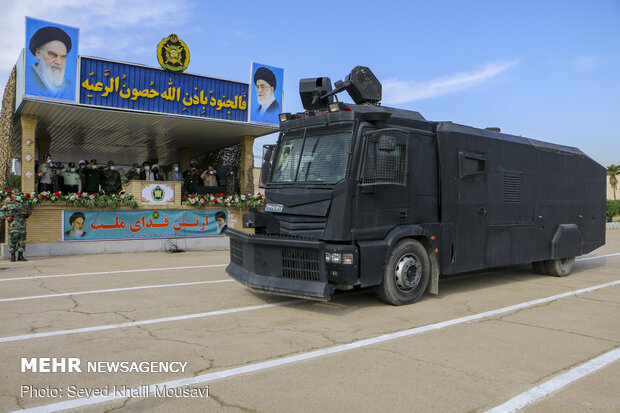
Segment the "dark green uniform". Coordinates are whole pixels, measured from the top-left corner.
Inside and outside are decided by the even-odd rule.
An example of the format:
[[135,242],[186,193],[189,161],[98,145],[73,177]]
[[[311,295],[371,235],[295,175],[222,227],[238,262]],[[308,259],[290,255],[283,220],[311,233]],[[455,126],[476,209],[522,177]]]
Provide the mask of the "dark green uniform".
[[90,193],[99,193],[99,187],[102,182],[102,171],[98,169],[93,169],[89,168],[84,171],[85,179],[85,184],[83,187],[83,191]]
[[103,182],[102,187],[103,191],[107,194],[118,194],[122,188],[120,173],[116,170],[107,169],[103,171]]
[[140,174],[135,170],[129,170],[125,175],[126,177],[129,181],[134,180],[140,180]]
[[25,261],[23,254],[25,250],[26,238],[26,219],[31,213],[29,209],[20,201],[15,200],[11,201],[9,200],[0,210],[0,219],[6,219],[8,227],[8,241],[9,251],[11,255],[11,261],[15,261],[15,253],[19,253],[19,260]]
[[185,191],[186,189],[189,194],[191,194],[197,193],[197,187],[202,185],[199,172],[191,172],[185,177],[184,184]]

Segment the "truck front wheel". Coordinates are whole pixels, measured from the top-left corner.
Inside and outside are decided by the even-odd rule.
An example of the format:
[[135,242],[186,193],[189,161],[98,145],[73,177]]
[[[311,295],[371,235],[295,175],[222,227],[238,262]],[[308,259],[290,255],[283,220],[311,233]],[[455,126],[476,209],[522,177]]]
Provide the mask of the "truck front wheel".
[[399,242],[393,249],[389,257],[385,270],[382,284],[376,287],[376,292],[379,298],[388,303],[394,305],[402,305],[412,303],[417,301],[421,298],[425,291],[429,281],[430,271],[430,262],[426,250],[421,243],[416,240],[408,239]]

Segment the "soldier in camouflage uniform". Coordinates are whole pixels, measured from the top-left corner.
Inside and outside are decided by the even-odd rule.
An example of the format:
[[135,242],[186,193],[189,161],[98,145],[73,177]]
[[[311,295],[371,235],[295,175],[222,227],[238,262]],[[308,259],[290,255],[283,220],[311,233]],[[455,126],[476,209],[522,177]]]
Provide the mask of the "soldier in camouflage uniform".
[[11,255],[10,262],[16,262],[16,253],[18,254],[17,261],[27,261],[23,255],[25,249],[26,239],[26,220],[31,212],[23,202],[21,195],[18,191],[13,198],[7,198],[4,205],[0,210],[0,219],[5,219],[8,226],[8,241],[9,251]]
[[140,168],[138,163],[134,163],[132,169],[129,170],[125,175],[125,176],[129,181],[134,180],[140,180]]
[[119,171],[114,169],[114,161],[110,160],[107,167],[103,172],[102,184],[102,188],[105,194],[118,194],[122,188],[121,177]]

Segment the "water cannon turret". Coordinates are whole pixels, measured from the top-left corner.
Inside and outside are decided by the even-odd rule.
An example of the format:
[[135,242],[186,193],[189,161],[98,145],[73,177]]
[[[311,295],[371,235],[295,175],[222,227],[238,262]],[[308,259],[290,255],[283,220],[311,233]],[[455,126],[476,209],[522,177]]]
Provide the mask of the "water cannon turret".
[[375,105],[379,103],[382,97],[382,86],[380,82],[368,67],[356,66],[347,77],[346,75],[344,82],[338,80],[335,84],[337,89],[344,87],[355,103],[360,104],[370,103]]

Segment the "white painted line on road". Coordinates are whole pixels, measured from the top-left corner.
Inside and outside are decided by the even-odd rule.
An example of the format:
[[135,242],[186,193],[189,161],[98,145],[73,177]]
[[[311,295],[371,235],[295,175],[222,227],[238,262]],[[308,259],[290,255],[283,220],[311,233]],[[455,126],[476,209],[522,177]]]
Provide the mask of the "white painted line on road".
[[[215,265],[208,265],[188,266],[176,267],[154,268],[127,270],[106,271],[102,272],[77,273],[65,274],[23,277],[0,279],[0,282],[9,281],[27,280],[47,278],[69,277],[78,276],[87,276],[98,275],[113,274],[137,272],[159,271],[176,270],[188,269],[209,268],[225,267],[229,264],[219,264]],[[576,261],[590,260],[620,255],[620,253],[615,253],[598,256],[587,257],[581,258],[577,258]]]
[[523,408],[526,406],[559,390],[573,382],[586,376],[620,359],[620,348],[617,348],[568,371],[553,378],[544,383],[529,390],[511,399],[505,403],[487,411],[487,413],[511,413]]
[[[169,389],[207,383],[216,380],[264,370],[351,350],[431,331],[442,329],[446,327],[478,320],[557,300],[563,298],[569,297],[620,284],[620,280],[615,281],[544,298],[455,319],[396,332],[354,342],[299,354],[247,365],[197,376],[149,385],[149,393],[154,393],[156,389]],[[78,399],[45,405],[29,409],[21,410],[19,412],[51,412],[97,404],[130,397],[132,391],[136,393],[139,388],[127,389],[125,393]]]
[[49,298],[71,296],[90,294],[94,294],[116,292],[147,289],[163,288],[184,286],[208,284],[232,282],[232,279],[226,279],[224,280],[217,280],[193,282],[170,284],[156,285],[138,286],[121,288],[111,289],[94,290],[86,291],[63,293],[34,296],[29,296],[9,298],[0,299],[0,302],[8,302],[28,300]]
[[[188,269],[209,268],[225,267],[229,264],[218,264],[216,265],[208,265],[188,266],[176,267],[154,268],[127,270],[120,270],[99,272],[79,273],[63,274],[53,275],[33,276],[13,278],[0,279],[0,282],[11,281],[28,280],[50,278],[82,276],[90,276],[97,275],[114,274],[138,272],[159,271],[175,270]],[[590,260],[620,255],[620,253],[615,253],[598,256],[577,258],[576,261]]]
[[210,265],[188,266],[177,267],[155,268],[124,270],[107,271],[101,272],[78,273],[64,274],[52,275],[34,276],[14,278],[0,279],[0,282],[9,281],[26,280],[50,278],[66,277],[81,276],[88,276],[110,274],[114,274],[138,272],[160,271],[177,270],[187,269],[208,268],[225,267],[229,264],[219,264],[215,265]]
[[582,261],[596,259],[614,256],[619,256],[620,254],[620,253],[611,253],[613,254],[608,254],[599,256],[585,257],[581,258],[577,258],[576,261]]
[[[254,307],[243,307],[240,309],[231,309],[212,312],[165,318],[118,324],[102,326],[97,326],[78,329],[64,330],[42,333],[38,333],[16,336],[0,337],[0,343],[14,341],[46,337],[52,336],[104,330],[129,327],[140,325],[196,318],[218,315],[264,308],[264,306],[258,306]],[[158,288],[158,286],[146,286],[144,287],[130,287],[122,289],[118,289],[102,290],[42,296],[25,297],[0,299],[0,302],[15,301],[22,299],[47,298],[52,297],[117,291],[146,288]],[[221,267],[226,265],[210,265],[206,266],[170,267],[164,268],[115,271],[118,272],[156,271],[177,269],[192,268]],[[88,273],[70,274],[50,276],[43,276],[37,278],[83,275],[110,274],[115,272],[99,272],[97,273]],[[197,284],[215,282],[230,282],[234,280],[217,280],[215,281],[210,281],[190,283],[162,285],[161,287]],[[286,305],[292,303],[302,302],[303,300],[290,301],[267,305],[268,306]],[[601,258],[620,254],[620,253],[594,257],[588,257],[588,259]],[[36,277],[26,277],[21,279],[31,279]],[[574,295],[572,292],[564,294]]]
[[167,322],[178,321],[222,315],[240,312],[250,311],[300,303],[306,301],[301,299],[297,299],[269,304],[220,310],[208,312],[146,320],[116,324],[88,327],[75,329],[46,332],[4,337],[0,337],[0,343],[32,339],[90,332],[146,325]]

